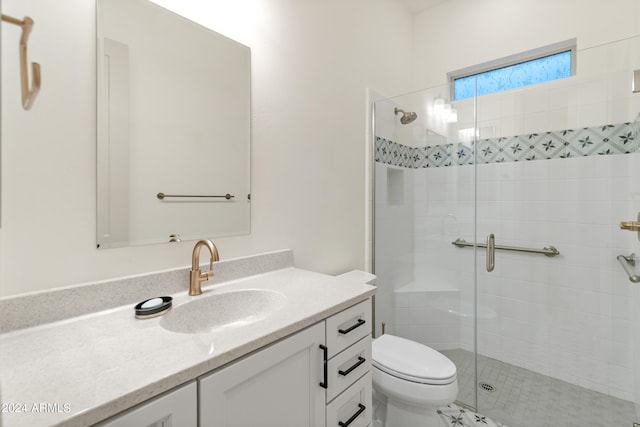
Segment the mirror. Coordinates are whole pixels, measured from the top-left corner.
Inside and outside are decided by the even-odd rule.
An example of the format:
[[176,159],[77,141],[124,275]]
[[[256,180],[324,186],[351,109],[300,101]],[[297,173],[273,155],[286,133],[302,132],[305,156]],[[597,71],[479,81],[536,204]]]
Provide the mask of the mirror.
[[97,0],[97,248],[111,248],[183,240],[248,234],[250,230],[250,48],[240,44],[146,0]]

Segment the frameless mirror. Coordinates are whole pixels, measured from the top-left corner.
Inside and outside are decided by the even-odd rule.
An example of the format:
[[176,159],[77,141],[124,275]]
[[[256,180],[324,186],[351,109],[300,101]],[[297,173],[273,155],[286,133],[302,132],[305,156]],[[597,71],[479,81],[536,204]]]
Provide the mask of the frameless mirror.
[[97,241],[99,249],[203,238],[248,234],[250,225],[250,52],[249,48],[145,0],[97,0]]

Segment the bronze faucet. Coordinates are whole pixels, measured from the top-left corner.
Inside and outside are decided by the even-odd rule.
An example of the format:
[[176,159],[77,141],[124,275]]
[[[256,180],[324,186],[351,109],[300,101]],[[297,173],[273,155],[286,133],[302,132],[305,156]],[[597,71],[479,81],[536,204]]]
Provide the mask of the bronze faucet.
[[[201,282],[207,280],[214,275],[213,270],[213,261],[219,261],[219,255],[216,246],[209,240],[199,240],[196,244],[193,250],[192,257],[192,268],[190,271],[190,276],[189,295],[193,296],[202,294],[201,286]],[[208,248],[211,255],[210,262],[210,271],[201,272],[199,268],[199,257],[201,246],[205,246]]]

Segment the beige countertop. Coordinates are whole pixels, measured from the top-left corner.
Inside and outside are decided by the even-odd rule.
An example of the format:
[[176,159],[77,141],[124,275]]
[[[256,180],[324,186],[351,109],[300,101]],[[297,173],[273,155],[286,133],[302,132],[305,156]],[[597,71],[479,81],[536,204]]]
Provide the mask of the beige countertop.
[[265,319],[252,324],[205,333],[185,334],[167,331],[160,325],[161,317],[139,320],[134,317],[133,304],[7,333],[0,335],[0,395],[2,427],[25,426],[32,427],[58,425],[72,426],[91,425],[233,361],[240,357],[324,319],[372,296],[376,289],[350,276],[335,277],[290,267],[271,272],[203,287],[203,296],[188,297],[187,290],[173,295],[174,308],[192,299],[205,298],[209,295],[241,289],[267,289],[279,292],[287,298],[285,304]]

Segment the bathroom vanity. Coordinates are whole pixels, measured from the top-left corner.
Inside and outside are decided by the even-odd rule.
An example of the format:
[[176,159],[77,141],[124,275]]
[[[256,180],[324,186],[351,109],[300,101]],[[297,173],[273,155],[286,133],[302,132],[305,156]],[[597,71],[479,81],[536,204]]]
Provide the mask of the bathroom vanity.
[[[349,425],[355,427],[367,427],[371,422],[371,336],[371,302],[367,300],[335,315],[211,373],[116,416],[99,425],[103,427],[128,427],[134,425],[161,425],[170,418],[175,425],[196,427],[199,416],[201,426],[271,426],[292,427]],[[327,361],[323,360],[326,348]]]
[[[297,427],[338,425],[366,427],[371,423],[371,298],[376,288],[347,277],[334,277],[280,265],[275,270],[262,266],[259,273],[204,286],[202,296],[187,296],[188,270],[184,271],[184,290],[172,294],[174,307],[164,316],[141,320],[135,319],[132,304],[0,334],[2,383],[1,402],[25,403],[28,410],[35,404],[45,404],[43,412],[3,412],[2,427],[20,426],[79,425],[121,426],[142,425],[165,426],[169,422],[182,426],[272,425]],[[183,314],[182,305],[192,312],[202,309],[193,303],[218,311],[218,323],[175,332],[175,317]],[[215,301],[223,301],[233,309],[243,298],[249,306],[255,305],[257,315],[235,318]],[[256,263],[264,266],[264,258]],[[224,261],[213,266],[223,267]]]

